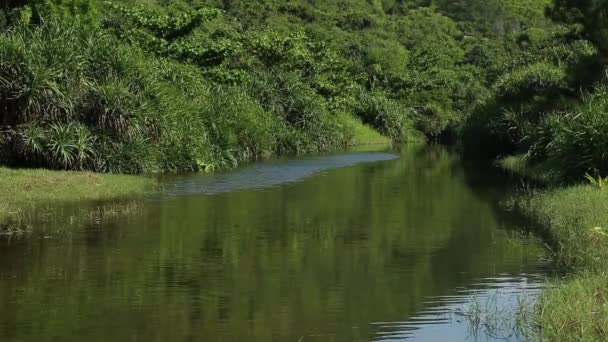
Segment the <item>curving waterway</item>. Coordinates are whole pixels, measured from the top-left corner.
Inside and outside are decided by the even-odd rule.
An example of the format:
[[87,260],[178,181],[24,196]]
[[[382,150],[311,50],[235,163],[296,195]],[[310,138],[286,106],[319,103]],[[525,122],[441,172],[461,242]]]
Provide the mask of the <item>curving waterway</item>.
[[542,262],[543,249],[538,240],[520,237],[517,232],[525,222],[500,209],[499,202],[506,199],[512,186],[489,168],[462,163],[456,156],[437,146],[394,152],[363,152],[262,162],[215,175],[190,174],[162,178],[163,191],[139,203],[136,215],[99,221],[68,232],[60,227],[43,227],[45,232],[32,238],[0,241],[0,341],[465,341],[516,341],[522,338],[511,329],[509,314],[500,319],[502,326],[493,330],[471,325],[470,308],[489,307],[516,311],[522,301],[534,301],[549,267]]

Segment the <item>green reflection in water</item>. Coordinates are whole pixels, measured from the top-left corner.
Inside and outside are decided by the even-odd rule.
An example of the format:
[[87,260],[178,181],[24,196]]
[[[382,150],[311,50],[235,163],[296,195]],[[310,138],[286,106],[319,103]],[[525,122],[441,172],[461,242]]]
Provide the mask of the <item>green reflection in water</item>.
[[509,237],[514,220],[496,209],[497,196],[503,189],[481,172],[467,171],[455,157],[439,147],[404,151],[400,159],[331,170],[298,182],[261,190],[243,190],[212,195],[185,196],[146,203],[139,217],[101,226],[90,226],[63,238],[33,240],[0,248],[0,341],[299,341],[346,341],[375,339],[375,322],[404,322],[428,306],[428,302],[486,278],[539,272],[538,257],[542,251],[537,242]]

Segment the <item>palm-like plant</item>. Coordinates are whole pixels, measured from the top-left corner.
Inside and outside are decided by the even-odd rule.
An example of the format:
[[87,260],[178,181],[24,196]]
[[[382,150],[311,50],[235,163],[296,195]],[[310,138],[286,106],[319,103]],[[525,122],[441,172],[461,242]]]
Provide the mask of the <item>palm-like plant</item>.
[[95,151],[93,145],[95,141],[95,137],[91,134],[87,128],[81,125],[76,125],[78,126],[73,126],[73,131],[75,140],[76,158],[79,168],[83,169],[88,160],[89,160],[95,156]]
[[594,177],[589,174],[585,174],[585,179],[592,185],[600,190],[604,190],[608,185],[608,177],[602,177],[598,175],[597,177]]
[[56,166],[66,169],[74,167],[78,152],[77,143],[74,134],[74,126],[71,124],[64,125],[58,124],[54,124],[49,127],[48,136],[48,148],[50,155]]
[[22,135],[23,139],[23,144],[25,149],[25,153],[29,153],[33,157],[43,154],[46,144],[46,137],[45,130],[41,127],[35,124],[27,126],[24,130]]

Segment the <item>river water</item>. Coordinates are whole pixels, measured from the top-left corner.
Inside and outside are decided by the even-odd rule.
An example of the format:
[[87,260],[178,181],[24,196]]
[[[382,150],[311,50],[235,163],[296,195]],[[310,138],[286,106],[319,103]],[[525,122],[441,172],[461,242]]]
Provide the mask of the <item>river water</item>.
[[0,243],[0,341],[464,341],[521,340],[521,336],[513,333],[509,317],[496,320],[502,326],[490,328],[471,324],[474,308],[517,310],[520,301],[535,299],[549,266],[542,262],[543,249],[538,240],[516,233],[524,222],[499,208],[499,202],[505,199],[512,186],[489,168],[462,163],[456,156],[437,146],[395,152],[360,152],[264,162],[209,176],[194,174],[162,178],[165,190],[138,203],[137,215],[89,223],[73,231],[47,226],[44,234]]

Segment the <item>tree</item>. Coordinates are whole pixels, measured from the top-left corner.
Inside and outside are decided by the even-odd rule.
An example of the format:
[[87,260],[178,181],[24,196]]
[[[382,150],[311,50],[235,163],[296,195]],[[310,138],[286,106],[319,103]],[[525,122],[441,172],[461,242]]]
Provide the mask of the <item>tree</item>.
[[554,0],[553,6],[548,9],[548,15],[553,19],[568,24],[582,24],[583,34],[597,46],[601,54],[604,59],[608,58],[608,1],[602,0]]

